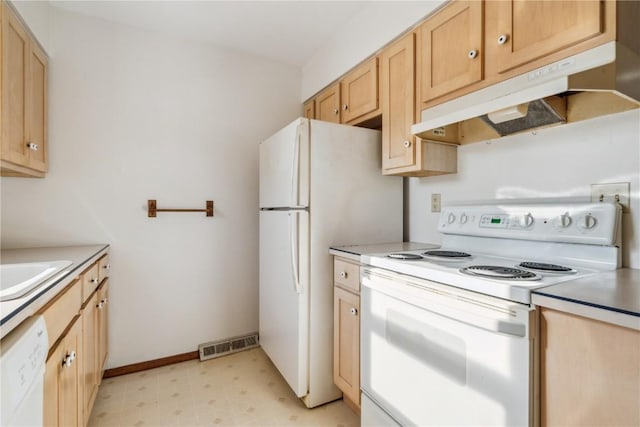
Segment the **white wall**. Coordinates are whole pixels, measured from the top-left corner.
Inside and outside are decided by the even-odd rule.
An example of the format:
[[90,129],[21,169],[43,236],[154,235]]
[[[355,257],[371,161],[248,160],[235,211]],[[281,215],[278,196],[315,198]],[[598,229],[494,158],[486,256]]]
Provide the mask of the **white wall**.
[[443,3],[442,1],[428,0],[420,1],[372,1],[363,6],[362,11],[357,14],[342,27],[335,29],[333,37],[320,49],[313,56],[304,66],[302,72],[302,102],[310,97],[382,47],[407,29],[414,25]]
[[[110,357],[108,368],[197,350],[198,343],[258,331],[258,142],[295,118],[300,112],[300,73],[297,69],[259,59],[127,27],[53,8],[50,14],[50,73],[49,88],[50,172],[45,179],[2,178],[2,247],[18,247],[106,242],[112,245],[112,256]],[[160,213],[156,219],[147,218],[146,199],[157,199],[159,207],[203,207],[207,198],[215,201],[215,218],[193,213]]]
[[439,214],[430,212],[429,202],[431,193],[441,193],[443,206],[449,203],[498,199],[559,198],[577,201],[590,201],[590,184],[603,183],[630,182],[631,197],[630,212],[623,215],[623,265],[640,269],[640,110],[627,112],[583,122],[506,137],[497,140],[467,145],[458,147],[458,174],[426,178],[409,178],[408,195],[407,232],[411,241],[440,243],[441,237],[436,228]]
[[48,0],[40,0],[18,1],[12,0],[11,2],[25,22],[27,22],[29,28],[34,35],[45,50],[45,51],[49,52],[50,36],[50,18],[49,20],[50,6]]

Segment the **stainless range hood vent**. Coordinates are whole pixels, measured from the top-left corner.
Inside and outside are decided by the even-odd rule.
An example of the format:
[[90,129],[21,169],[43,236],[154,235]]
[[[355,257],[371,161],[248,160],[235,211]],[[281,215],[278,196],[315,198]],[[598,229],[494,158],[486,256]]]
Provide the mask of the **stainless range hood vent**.
[[[496,131],[501,136],[510,135],[534,128],[552,125],[566,122],[566,102],[563,98],[557,97],[551,97],[549,98],[536,100],[510,108],[505,109],[483,115],[479,117],[482,120]],[[510,118],[505,121],[500,119],[503,114]],[[522,117],[512,118],[515,115],[518,115]]]
[[612,41],[564,59],[423,110],[421,114],[422,121],[412,126],[412,134],[426,140],[463,144],[489,140],[537,128],[581,121],[596,117],[640,108],[640,53],[616,41]]

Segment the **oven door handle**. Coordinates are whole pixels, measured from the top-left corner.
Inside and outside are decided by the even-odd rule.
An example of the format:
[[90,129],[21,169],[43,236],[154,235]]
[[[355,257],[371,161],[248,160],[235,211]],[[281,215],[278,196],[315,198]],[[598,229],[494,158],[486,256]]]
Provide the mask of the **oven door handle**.
[[[383,293],[391,297],[454,321],[490,331],[517,337],[528,337],[529,309],[522,310],[522,315],[528,317],[525,319],[519,318],[518,313],[508,314],[504,311],[489,307],[484,304],[468,299],[462,299],[440,294],[424,288],[415,293],[415,289],[420,285],[411,286],[411,281],[393,281],[390,287],[388,282],[392,280],[371,273],[361,276],[361,284],[374,291]],[[481,310],[482,314],[472,313]]]

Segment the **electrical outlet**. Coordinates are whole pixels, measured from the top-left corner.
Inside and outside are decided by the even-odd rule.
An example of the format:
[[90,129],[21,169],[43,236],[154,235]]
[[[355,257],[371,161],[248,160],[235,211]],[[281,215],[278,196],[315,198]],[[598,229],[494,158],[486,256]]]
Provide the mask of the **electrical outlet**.
[[431,194],[431,212],[441,212],[441,195],[438,193],[435,193]]
[[631,183],[626,182],[622,183],[593,184],[591,184],[591,202],[619,202],[623,207],[623,212],[629,212],[630,184]]

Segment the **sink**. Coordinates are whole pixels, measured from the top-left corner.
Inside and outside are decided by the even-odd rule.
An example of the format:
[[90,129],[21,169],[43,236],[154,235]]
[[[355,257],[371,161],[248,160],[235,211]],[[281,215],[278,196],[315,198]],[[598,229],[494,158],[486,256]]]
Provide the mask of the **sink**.
[[73,263],[67,260],[51,261],[26,263],[8,264],[0,264],[0,301],[4,301],[18,298],[26,294],[43,283],[54,275],[60,272],[60,277],[68,273],[68,271],[61,271]]

